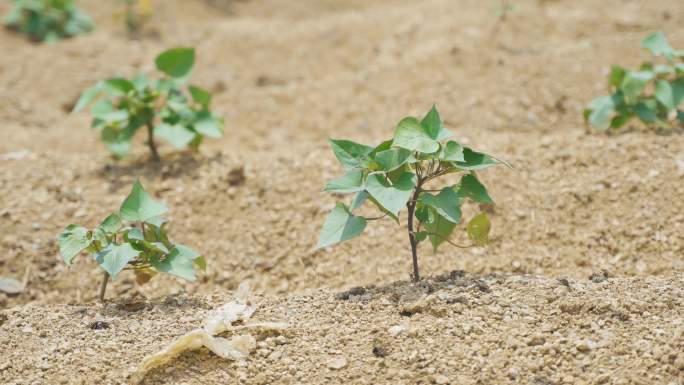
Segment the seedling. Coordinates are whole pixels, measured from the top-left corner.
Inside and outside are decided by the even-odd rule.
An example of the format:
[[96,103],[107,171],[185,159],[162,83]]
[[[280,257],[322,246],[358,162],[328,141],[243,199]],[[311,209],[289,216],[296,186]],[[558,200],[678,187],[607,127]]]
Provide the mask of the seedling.
[[94,118],[91,126],[100,131],[102,140],[113,155],[122,158],[129,154],[134,136],[139,129],[145,127],[147,131],[147,143],[153,160],[158,161],[159,156],[154,136],[163,138],[176,148],[190,148],[196,151],[205,137],[220,138],[223,134],[223,119],[212,113],[209,108],[212,97],[210,92],[196,86],[183,87],[187,81],[194,64],[195,53],[193,48],[176,48],[165,51],[155,58],[156,68],[166,75],[159,79],[151,79],[141,74],[130,80],[118,77],[107,79],[84,91],[74,107],[74,112],[78,112],[92,103],[91,113]]
[[167,221],[161,217],[169,210],[164,205],[152,199],[146,192],[140,182],[136,181],[130,193],[121,206],[119,212],[110,214],[99,226],[91,230],[74,224],[68,225],[58,238],[60,253],[68,267],[72,265],[76,257],[84,251],[100,264],[104,271],[99,297],[103,302],[108,281],[115,278],[123,270],[133,270],[139,283],[145,283],[158,272],[168,273],[190,281],[195,281],[195,268],[206,269],[206,261],[200,254],[181,244],[175,244],[170,241],[166,231]]
[[516,10],[516,6],[515,5],[506,0],[503,0],[498,8],[497,7],[496,14],[497,18],[493,29],[491,33],[491,40],[494,40],[505,23],[508,17],[508,14]]
[[93,30],[93,23],[89,16],[78,8],[74,0],[14,0],[14,3],[4,22],[7,28],[26,34],[31,40],[38,41],[54,42],[62,39],[82,34]]
[[151,0],[120,0],[125,6],[124,18],[129,37],[132,39],[136,39],[139,37],[144,26],[152,15],[152,5]]
[[620,128],[635,117],[648,126],[663,129],[671,129],[677,126],[684,127],[684,110],[680,107],[684,99],[684,50],[677,51],[672,48],[662,32],[656,32],[646,37],[641,43],[642,47],[650,50],[653,55],[659,57],[664,57],[666,64],[654,64],[650,62],[643,63],[638,70],[634,71],[616,65],[612,67],[608,80],[610,95],[597,98],[592,101],[584,111],[585,122],[603,131]]
[[[407,116],[398,123],[393,138],[372,147],[346,140],[331,140],[330,144],[336,157],[347,173],[327,184],[324,191],[341,194],[351,193],[355,194],[349,206],[339,202],[326,219],[316,248],[324,248],[353,238],[361,234],[369,221],[389,217],[399,223],[399,214],[402,208],[407,207],[407,227],[412,256],[414,281],[420,281],[417,250],[419,243],[428,239],[435,250],[445,242],[460,247],[480,246],[488,243],[490,224],[487,214],[483,211],[473,217],[466,226],[467,234],[473,244],[468,246],[461,246],[450,240],[450,236],[462,219],[461,206],[466,199],[483,204],[494,203],[475,172],[500,163],[508,164],[488,155],[475,151],[449,139],[453,134],[444,127],[437,109],[433,107],[422,120]],[[437,189],[430,185],[439,178],[452,173],[463,173],[459,183]],[[352,214],[368,201],[383,214],[378,217],[366,217]]]

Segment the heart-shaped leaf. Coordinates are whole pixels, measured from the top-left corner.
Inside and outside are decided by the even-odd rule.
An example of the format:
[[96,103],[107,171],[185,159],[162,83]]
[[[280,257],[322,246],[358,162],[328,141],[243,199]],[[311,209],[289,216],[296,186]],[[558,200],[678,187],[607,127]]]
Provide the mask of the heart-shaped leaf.
[[120,209],[120,215],[124,220],[133,222],[138,221],[146,222],[165,213],[169,210],[164,205],[154,200],[148,195],[139,181],[136,181],[130,193],[123,203]]
[[344,204],[338,203],[329,215],[326,220],[319,236],[319,240],[316,247],[318,249],[322,248],[351,239],[361,234],[367,225],[367,221],[364,217],[353,216]]

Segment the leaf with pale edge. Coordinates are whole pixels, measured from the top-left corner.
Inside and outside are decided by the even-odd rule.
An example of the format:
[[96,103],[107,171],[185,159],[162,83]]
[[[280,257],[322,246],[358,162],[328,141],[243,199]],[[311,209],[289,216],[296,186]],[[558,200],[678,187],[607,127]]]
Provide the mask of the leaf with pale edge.
[[72,224],[65,228],[65,230],[58,236],[58,242],[61,255],[67,265],[71,265],[75,257],[89,246],[91,242],[88,229]]

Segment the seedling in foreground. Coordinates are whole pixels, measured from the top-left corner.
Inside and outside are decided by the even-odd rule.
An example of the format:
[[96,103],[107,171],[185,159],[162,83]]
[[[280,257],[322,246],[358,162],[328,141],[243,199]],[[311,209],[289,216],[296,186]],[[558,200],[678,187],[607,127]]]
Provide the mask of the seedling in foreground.
[[78,8],[74,0],[14,0],[14,4],[4,21],[6,27],[28,35],[31,40],[38,41],[54,42],[62,39],[82,34],[93,30],[93,24],[89,16]]
[[[333,152],[346,172],[343,176],[328,183],[323,191],[342,194],[351,193],[355,194],[350,206],[338,202],[325,221],[316,248],[323,248],[355,237],[361,234],[367,225],[367,221],[390,217],[399,223],[399,213],[404,206],[408,210],[407,227],[412,254],[414,282],[420,280],[417,250],[420,242],[429,239],[435,249],[444,242],[459,246],[448,239],[462,219],[461,205],[467,199],[480,203],[489,204],[493,203],[484,186],[477,178],[476,171],[501,163],[507,164],[488,155],[477,152],[455,141],[446,139],[454,135],[444,127],[437,110],[434,106],[421,121],[413,117],[406,117],[398,123],[393,139],[385,141],[374,148],[347,140],[330,140]],[[484,210],[472,218],[466,226],[468,236],[476,246],[487,244],[491,224]],[[353,212],[368,201],[379,209],[384,215],[371,218],[354,215]],[[459,183],[437,189],[430,185],[439,178],[452,173],[463,173]]]
[[111,152],[118,157],[124,157],[130,152],[134,135],[141,128],[147,128],[147,143],[153,159],[158,162],[159,156],[154,136],[161,137],[177,148],[190,147],[196,151],[205,137],[220,138],[223,134],[223,119],[212,113],[209,108],[212,96],[210,92],[199,87],[190,85],[186,90],[182,88],[190,74],[194,63],[195,51],[191,48],[174,48],[161,53],[155,60],[157,69],[164,73],[166,77],[152,80],[141,74],[131,80],[123,78],[112,78],[99,82],[94,86],[84,91],[74,107],[74,112],[78,112],[101,97],[91,108],[91,113],[94,117],[91,126],[100,131],[102,140]]
[[122,270],[133,270],[139,283],[143,283],[149,280],[157,271],[171,274],[190,281],[195,281],[195,267],[206,269],[206,261],[202,256],[188,247],[181,244],[175,244],[170,241],[166,232],[167,221],[160,217],[169,210],[162,204],[152,199],[145,191],[139,181],[135,182],[131,192],[121,205],[119,212],[110,214],[98,227],[92,230],[74,224],[68,225],[58,238],[60,253],[67,265],[71,266],[76,256],[85,251],[100,264],[104,272],[99,298],[103,302],[109,278],[115,279]]
[[603,131],[620,128],[633,118],[636,117],[648,126],[664,129],[670,129],[677,125],[684,128],[684,109],[680,108],[684,98],[684,51],[675,51],[670,45],[662,32],[657,32],[646,37],[642,42],[642,47],[649,49],[656,56],[663,56],[668,64],[655,64],[648,62],[643,63],[637,72],[616,65],[612,67],[608,81],[611,94],[594,99],[588,106],[584,113],[585,120],[589,124]]

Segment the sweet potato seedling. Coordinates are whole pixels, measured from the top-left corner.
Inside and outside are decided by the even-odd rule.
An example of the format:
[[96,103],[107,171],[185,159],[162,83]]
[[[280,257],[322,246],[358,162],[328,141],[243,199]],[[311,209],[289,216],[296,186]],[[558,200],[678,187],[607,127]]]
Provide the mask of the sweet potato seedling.
[[[450,138],[453,134],[444,127],[437,110],[434,106],[421,121],[411,116],[398,122],[393,138],[372,147],[346,140],[330,140],[333,151],[346,173],[342,176],[326,184],[324,191],[342,194],[351,193],[355,194],[349,206],[339,202],[326,219],[316,248],[323,248],[355,237],[361,234],[369,221],[388,217],[399,223],[399,214],[402,208],[407,207],[407,227],[412,256],[414,281],[420,280],[418,261],[418,244],[427,239],[435,249],[445,242],[458,246],[448,238],[462,219],[461,206],[466,199],[483,204],[493,204],[492,199],[476,175],[477,171],[505,162],[463,146]],[[482,211],[471,219],[466,226],[467,234],[474,245],[485,245],[488,241],[490,223],[486,213]],[[382,212],[382,216],[369,218],[352,214],[365,203],[369,202]],[[438,188],[432,185],[441,177],[454,173],[463,173],[459,183]]]
[[166,231],[167,221],[161,217],[169,210],[164,205],[152,199],[143,188],[139,181],[136,181],[130,193],[121,206],[118,212],[110,214],[99,226],[91,230],[74,224],[68,225],[58,238],[60,253],[65,263],[71,266],[78,255],[85,251],[105,270],[99,295],[100,301],[104,300],[107,283],[110,278],[114,279],[123,270],[133,270],[139,283],[147,282],[157,271],[171,274],[191,281],[195,281],[195,268],[206,269],[206,261],[200,254],[181,244],[175,244],[170,241]]
[[14,0],[13,5],[4,21],[7,28],[27,35],[31,39],[35,41],[55,42],[61,39],[83,34],[93,29],[93,23],[89,16],[78,8],[74,0]]
[[598,97],[591,102],[585,110],[584,115],[586,122],[592,126],[604,131],[620,128],[636,117],[646,125],[663,129],[671,129],[677,126],[684,127],[684,110],[680,107],[684,99],[684,51],[677,51],[672,48],[662,32],[657,32],[646,37],[642,42],[642,47],[651,51],[653,55],[665,57],[665,64],[654,64],[650,62],[643,63],[638,70],[630,70],[616,65],[612,67],[608,80],[610,95]]
[[102,140],[113,155],[120,158],[129,154],[134,136],[143,126],[147,132],[147,142],[153,160],[158,161],[159,157],[155,137],[163,138],[176,148],[189,148],[197,150],[204,137],[219,138],[223,136],[223,119],[212,113],[209,108],[212,97],[210,92],[196,86],[183,87],[194,65],[195,51],[191,48],[173,48],[160,54],[155,61],[157,69],[167,75],[159,79],[151,79],[141,74],[130,80],[118,77],[105,80],[84,91],[74,107],[75,113],[92,104],[91,112],[93,119],[91,126],[100,131]]

